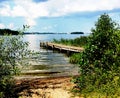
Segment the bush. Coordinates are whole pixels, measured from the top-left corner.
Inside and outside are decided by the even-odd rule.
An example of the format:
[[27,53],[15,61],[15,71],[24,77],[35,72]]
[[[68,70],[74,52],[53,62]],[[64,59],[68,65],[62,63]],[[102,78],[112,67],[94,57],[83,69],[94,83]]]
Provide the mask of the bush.
[[95,29],[92,29],[92,33],[89,37],[88,43],[84,50],[80,55],[79,60],[80,76],[74,79],[74,83],[77,85],[75,91],[79,92],[84,95],[93,96],[94,93],[97,93],[97,95],[104,96],[111,96],[115,97],[116,96],[120,96],[119,94],[120,88],[120,48],[120,32],[117,27],[119,26],[106,14],[102,14],[95,25]]
[[18,96],[15,94],[14,87],[15,85],[14,80],[12,76],[17,74],[18,72],[19,74],[19,67],[17,66],[21,65],[22,61],[29,53],[29,51],[27,49],[28,44],[27,42],[23,42],[22,39],[22,35],[17,36],[13,36],[5,35],[4,36],[0,36],[0,98],[15,98]]
[[81,57],[81,54],[76,53],[76,54],[71,55],[70,58],[69,62],[73,64],[79,64],[79,61]]

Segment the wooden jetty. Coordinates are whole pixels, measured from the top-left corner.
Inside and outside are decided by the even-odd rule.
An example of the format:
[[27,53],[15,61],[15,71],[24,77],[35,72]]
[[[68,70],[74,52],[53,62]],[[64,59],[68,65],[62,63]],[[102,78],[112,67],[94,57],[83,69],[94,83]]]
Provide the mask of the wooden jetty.
[[69,55],[73,53],[79,53],[83,51],[85,49],[81,47],[69,46],[61,44],[58,44],[50,42],[40,42],[40,47],[47,48],[45,49],[50,49],[54,51],[55,50],[57,50],[63,53],[67,53],[67,55]]

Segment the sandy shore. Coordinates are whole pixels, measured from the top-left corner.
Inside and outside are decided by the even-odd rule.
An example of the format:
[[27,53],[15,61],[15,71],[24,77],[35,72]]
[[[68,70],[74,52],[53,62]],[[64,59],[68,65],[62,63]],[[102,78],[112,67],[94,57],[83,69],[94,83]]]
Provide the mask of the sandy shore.
[[30,80],[28,79],[16,80],[16,88],[19,93],[20,97],[21,96],[20,98],[72,98],[70,97],[75,98],[82,98],[80,97],[73,97],[73,96],[70,92],[70,88],[71,90],[74,85],[71,81],[72,78],[70,77],[54,77],[56,78],[52,78],[38,79],[30,79]]

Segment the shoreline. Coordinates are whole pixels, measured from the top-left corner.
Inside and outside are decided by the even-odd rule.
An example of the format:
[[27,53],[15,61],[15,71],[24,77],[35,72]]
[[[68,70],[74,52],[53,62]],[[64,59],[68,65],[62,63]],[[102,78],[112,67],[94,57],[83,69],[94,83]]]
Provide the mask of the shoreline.
[[[16,90],[20,92],[18,93],[20,97],[21,98],[69,98],[73,96],[71,92],[70,94],[70,90],[76,85],[71,82],[72,77],[68,76],[61,76],[63,77],[58,77],[46,78],[30,79],[31,80],[24,79],[20,80],[16,80]],[[76,98],[81,98],[79,97],[73,97]]]

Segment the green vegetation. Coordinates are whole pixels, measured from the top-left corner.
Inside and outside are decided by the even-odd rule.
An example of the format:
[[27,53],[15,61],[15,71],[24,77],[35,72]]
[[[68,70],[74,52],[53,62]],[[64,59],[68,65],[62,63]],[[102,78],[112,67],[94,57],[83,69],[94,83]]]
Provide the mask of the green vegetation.
[[83,47],[87,44],[85,43],[88,43],[88,37],[84,36],[81,36],[81,37],[74,39],[69,39],[71,40],[67,39],[63,39],[59,40],[54,39],[53,42],[67,45],[74,46]]
[[81,57],[81,53],[74,53],[76,54],[72,54],[70,57],[70,58],[69,62],[73,64],[79,64],[79,62]]
[[[15,84],[14,81],[13,76],[19,73],[20,69],[19,71],[19,66],[23,64],[22,60],[27,56],[28,56],[29,52],[27,49],[28,44],[27,42],[23,42],[22,39],[22,35],[17,36],[3,35],[5,36],[0,36],[0,98],[16,98],[18,97],[16,93],[15,94],[15,90],[14,88]],[[6,32],[5,32],[5,33],[9,34]]]
[[0,29],[0,35],[10,34],[13,35],[18,35],[19,33],[20,32],[8,29]]
[[70,60],[76,60],[77,63],[79,63],[79,70],[80,76],[73,79],[73,81],[76,85],[73,90],[74,93],[79,93],[81,96],[93,98],[116,98],[119,96],[120,96],[120,61],[120,31],[118,28],[118,24],[113,21],[107,14],[102,14],[104,15],[101,15],[95,25],[95,27],[96,28],[92,29],[92,33],[89,37],[84,51],[76,56],[75,54],[74,57]]

